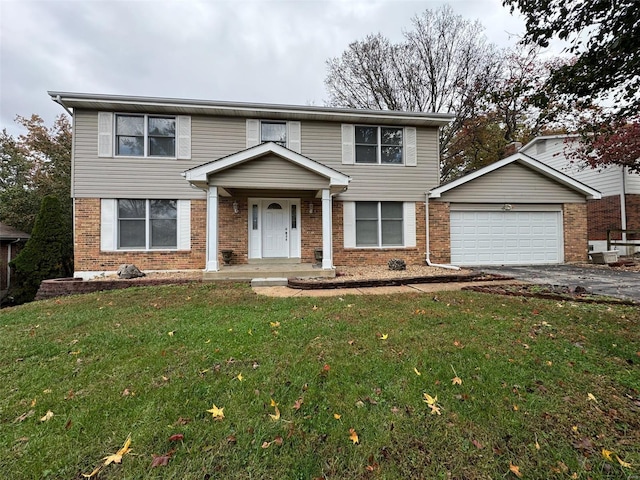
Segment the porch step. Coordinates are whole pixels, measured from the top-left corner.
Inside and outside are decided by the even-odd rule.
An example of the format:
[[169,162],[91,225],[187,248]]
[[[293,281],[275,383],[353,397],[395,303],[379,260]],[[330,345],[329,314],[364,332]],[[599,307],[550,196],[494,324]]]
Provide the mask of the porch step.
[[279,286],[287,286],[288,282],[288,278],[269,277],[271,278],[255,278],[251,280],[251,286],[254,287]]
[[250,264],[221,266],[219,271],[215,272],[203,272],[203,280],[237,280],[270,279],[274,278],[278,279],[299,278],[335,277],[335,270],[325,270],[313,264],[309,263],[286,264],[280,263],[276,264],[271,263],[267,264]]

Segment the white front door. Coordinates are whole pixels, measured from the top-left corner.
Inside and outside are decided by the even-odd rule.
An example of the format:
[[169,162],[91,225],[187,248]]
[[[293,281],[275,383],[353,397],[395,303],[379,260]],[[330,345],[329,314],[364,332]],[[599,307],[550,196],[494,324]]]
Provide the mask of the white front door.
[[290,236],[289,227],[289,202],[284,200],[279,200],[275,201],[268,201],[263,203],[263,212],[262,233],[263,257],[270,258],[276,258],[289,257],[289,242]]

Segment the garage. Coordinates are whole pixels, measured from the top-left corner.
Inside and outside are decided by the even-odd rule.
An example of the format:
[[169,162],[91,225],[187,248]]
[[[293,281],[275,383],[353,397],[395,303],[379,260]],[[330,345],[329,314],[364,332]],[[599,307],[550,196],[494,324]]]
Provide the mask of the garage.
[[557,264],[587,260],[586,200],[601,198],[598,191],[526,155],[518,153],[429,191],[429,225],[428,254],[438,260],[460,266]]
[[455,265],[488,265],[503,264],[508,265],[555,264],[563,262],[562,219],[561,211],[503,211],[453,210],[450,217],[451,251],[451,263]]

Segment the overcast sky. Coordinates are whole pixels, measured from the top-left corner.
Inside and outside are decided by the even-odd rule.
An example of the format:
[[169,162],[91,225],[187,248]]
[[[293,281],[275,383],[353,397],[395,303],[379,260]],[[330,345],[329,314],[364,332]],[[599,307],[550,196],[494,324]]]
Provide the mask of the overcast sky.
[[50,100],[46,90],[270,103],[323,105],[327,97],[324,85],[326,59],[340,55],[351,42],[378,31],[394,41],[401,40],[403,30],[411,28],[411,18],[427,9],[436,9],[446,2],[459,14],[471,20],[478,19],[485,26],[487,39],[501,46],[513,46],[524,29],[522,18],[511,16],[500,0],[452,0],[448,2],[411,0],[173,0],[0,0],[0,126],[15,135],[22,131],[13,123],[16,115],[28,116],[36,112],[49,124],[64,110]]

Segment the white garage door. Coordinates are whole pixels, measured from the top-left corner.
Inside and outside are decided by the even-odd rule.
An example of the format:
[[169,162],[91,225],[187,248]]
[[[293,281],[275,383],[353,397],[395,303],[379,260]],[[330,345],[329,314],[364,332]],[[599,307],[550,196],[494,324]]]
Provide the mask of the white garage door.
[[451,263],[458,265],[487,265],[506,264],[517,265],[540,264],[555,264],[563,262],[562,218],[559,211],[451,211]]

